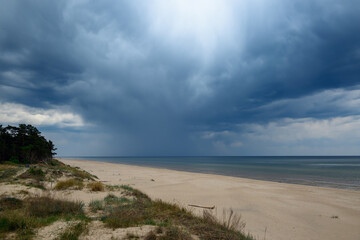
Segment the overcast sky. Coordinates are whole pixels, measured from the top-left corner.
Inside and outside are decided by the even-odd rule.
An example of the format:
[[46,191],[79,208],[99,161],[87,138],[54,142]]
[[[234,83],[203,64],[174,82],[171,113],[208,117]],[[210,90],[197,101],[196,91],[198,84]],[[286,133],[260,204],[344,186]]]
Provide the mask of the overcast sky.
[[4,125],[26,123],[35,125],[58,146],[58,154],[64,156],[97,156],[203,155],[360,155],[360,0],[354,0],[186,0],[60,1],[32,1],[0,0],[0,123]]

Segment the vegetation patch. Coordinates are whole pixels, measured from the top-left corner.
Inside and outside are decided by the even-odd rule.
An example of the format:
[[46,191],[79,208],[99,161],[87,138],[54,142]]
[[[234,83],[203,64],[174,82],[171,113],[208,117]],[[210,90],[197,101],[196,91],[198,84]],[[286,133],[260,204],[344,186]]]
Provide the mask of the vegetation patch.
[[83,170],[79,169],[75,167],[72,167],[61,162],[55,159],[51,159],[53,160],[48,161],[48,168],[53,171],[52,172],[52,176],[55,178],[59,177],[65,174],[67,176],[83,180],[86,180],[84,179],[95,181],[93,180],[98,178],[97,177]]
[[88,184],[87,187],[88,188],[92,191],[104,191],[105,187],[104,186],[101,182],[92,182]]
[[12,165],[7,165],[1,164],[0,167],[0,180],[1,182],[6,181],[10,179],[17,174],[17,172],[22,168],[11,166]]
[[64,233],[63,233],[55,240],[77,240],[82,233],[86,230],[87,225],[88,224],[84,221],[77,223],[67,228]]
[[19,199],[12,197],[1,197],[0,200],[0,211],[7,210],[12,210],[21,208],[23,205],[23,201]]
[[35,224],[32,218],[30,218],[19,211],[11,211],[7,210],[0,213],[0,232],[9,232],[13,231],[22,230],[32,227],[37,224]]
[[61,216],[72,215],[83,215],[83,203],[78,201],[76,202],[64,200],[55,199],[51,197],[43,196],[45,197],[33,197],[26,200],[28,204],[27,212],[31,216],[40,217],[44,217],[52,215],[56,216],[63,215]]
[[127,185],[120,185],[120,188],[125,190],[129,192],[133,192],[134,190],[131,186]]
[[45,172],[40,168],[38,168],[30,167],[28,170],[20,175],[19,178],[24,179],[33,179],[37,181],[44,181],[45,177]]
[[[254,238],[244,234],[243,231],[245,224],[241,221],[240,217],[231,211],[225,220],[221,222],[209,212],[205,211],[202,217],[195,216],[190,211],[175,204],[170,204],[159,200],[153,201],[145,194],[128,186],[123,187],[126,195],[131,195],[134,199],[125,204],[118,202],[118,198],[113,195],[109,195],[104,199],[105,207],[104,217],[102,219],[106,226],[112,228],[123,228],[139,226],[146,224],[164,226],[163,234],[153,232],[153,234],[149,233],[146,239],[192,239],[191,234],[198,236],[201,239],[225,239],[234,240],[232,239],[250,240]],[[106,208],[106,205],[111,203],[113,207]]]
[[122,190],[122,186],[121,188],[122,185],[105,185],[106,190],[111,191],[117,191]]
[[98,200],[92,200],[89,204],[90,211],[94,213],[95,213],[100,210],[104,210],[104,201]]
[[18,183],[26,186],[29,187],[37,188],[42,190],[46,190],[46,188],[42,182],[32,181],[30,182],[25,183],[21,182],[18,182]]
[[55,199],[51,197],[33,197],[23,200],[12,198],[2,198],[1,201],[2,210],[0,212],[0,234],[4,235],[10,232],[16,232],[19,239],[30,239],[34,234],[34,229],[48,225],[62,218],[69,219],[73,218],[78,219],[85,219],[83,211],[83,204],[80,202],[74,202]]
[[81,190],[84,186],[83,182],[81,180],[73,179],[67,179],[69,180],[59,181],[55,186],[55,190],[64,190],[68,189]]

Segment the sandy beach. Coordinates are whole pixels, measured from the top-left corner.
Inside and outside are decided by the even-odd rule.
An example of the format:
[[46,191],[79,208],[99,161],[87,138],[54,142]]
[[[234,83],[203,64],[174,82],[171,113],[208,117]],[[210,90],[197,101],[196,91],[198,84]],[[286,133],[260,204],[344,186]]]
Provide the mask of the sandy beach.
[[[100,180],[107,184],[128,184],[144,192],[154,199],[160,199],[170,202],[174,202],[184,206],[191,204],[216,207],[212,212],[222,219],[223,210],[227,211],[231,208],[236,212],[242,215],[242,220],[246,222],[246,230],[259,239],[277,240],[334,239],[351,239],[356,240],[360,239],[360,191],[329,188],[280,183],[217,175],[186,172],[129,165],[80,160],[59,159],[70,166],[76,166],[98,176]],[[196,212],[201,212],[196,208],[191,208]]]

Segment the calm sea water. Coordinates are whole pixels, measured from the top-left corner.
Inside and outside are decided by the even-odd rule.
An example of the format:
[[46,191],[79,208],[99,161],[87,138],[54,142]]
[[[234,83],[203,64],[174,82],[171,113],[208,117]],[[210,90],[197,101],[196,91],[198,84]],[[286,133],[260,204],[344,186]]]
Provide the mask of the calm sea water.
[[185,171],[216,174],[223,175],[281,182],[311,185],[351,189],[360,190],[360,157],[310,157],[305,157],[66,157],[68,158],[128,164]]

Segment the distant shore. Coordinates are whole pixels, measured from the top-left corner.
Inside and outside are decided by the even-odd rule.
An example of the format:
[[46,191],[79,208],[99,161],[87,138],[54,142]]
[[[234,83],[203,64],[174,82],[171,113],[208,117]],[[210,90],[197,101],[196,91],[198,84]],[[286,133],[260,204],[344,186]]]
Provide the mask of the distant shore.
[[[360,239],[360,191],[310,186],[295,184],[281,183],[217,175],[187,172],[147,167],[82,160],[75,160],[60,158],[63,163],[79,167],[98,176],[100,180],[108,184],[129,184],[144,192],[154,199],[158,198],[166,201],[179,203],[184,206],[191,204],[206,206],[216,206],[214,213],[221,217],[224,210],[232,209],[242,215],[242,219],[246,222],[246,230],[261,239],[293,239],[297,240],[304,239]],[[194,208],[195,212],[201,210]]]

